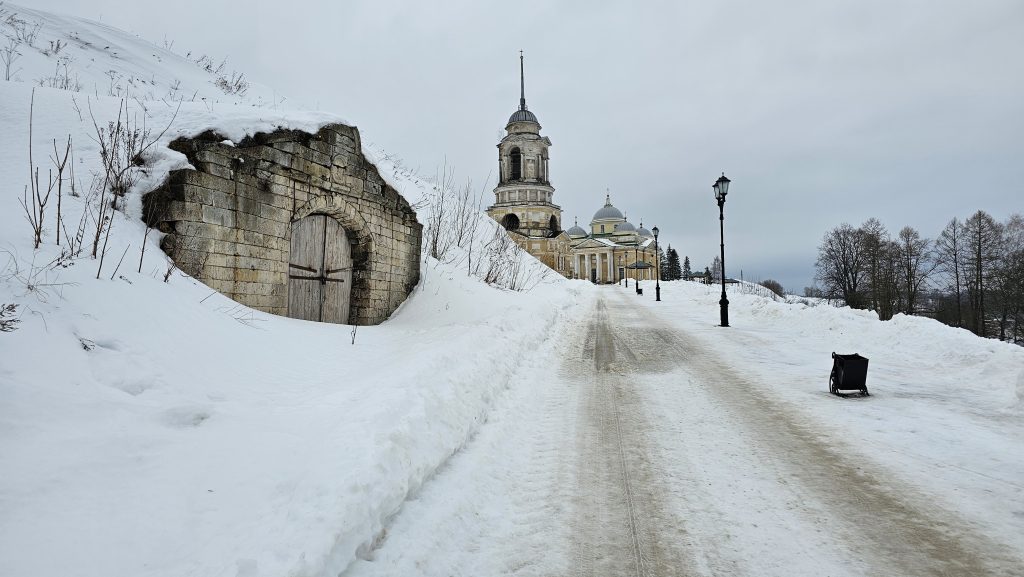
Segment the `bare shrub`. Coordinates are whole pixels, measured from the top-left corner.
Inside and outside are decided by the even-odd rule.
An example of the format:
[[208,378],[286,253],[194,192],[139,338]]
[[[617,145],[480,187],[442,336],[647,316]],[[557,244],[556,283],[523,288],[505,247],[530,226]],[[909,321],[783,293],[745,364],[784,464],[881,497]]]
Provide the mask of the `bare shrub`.
[[55,41],[49,41],[49,47],[42,50],[42,53],[47,56],[51,56],[60,55],[60,52],[67,47],[67,43],[58,39]]
[[82,85],[78,78],[77,73],[72,77],[71,66],[71,58],[67,56],[63,56],[58,59],[55,65],[55,71],[53,75],[41,78],[37,80],[37,84],[41,87],[46,87],[77,92],[82,90]]
[[3,26],[10,31],[10,35],[20,43],[24,43],[33,48],[34,44],[43,23],[39,22],[29,22],[21,17],[16,13],[5,10],[0,13]]
[[785,291],[782,285],[777,281],[773,279],[767,279],[759,283],[762,286],[772,291],[776,295],[780,297],[785,297]]
[[230,75],[220,74],[215,81],[215,85],[222,90],[225,94],[230,95],[244,96],[247,92],[249,87],[249,82],[244,78],[244,74],[232,71]]
[[11,332],[17,328],[16,325],[20,323],[20,319],[14,317],[16,314],[18,304],[0,304],[0,332]]
[[428,252],[430,256],[440,261],[444,261],[451,247],[455,244],[449,221],[449,211],[452,211],[455,200],[451,191],[454,179],[453,171],[445,163],[437,176],[431,191],[428,195],[428,215],[425,230]]
[[39,168],[34,162],[32,141],[34,118],[34,90],[33,88],[30,104],[29,131],[29,144],[28,153],[30,169],[29,185],[25,186],[23,196],[19,202],[32,229],[34,248],[39,248],[42,240],[45,224],[46,208],[52,193],[56,187],[58,200],[57,211],[57,244],[60,245],[60,233],[62,225],[61,205],[63,193],[63,184],[65,180],[65,171],[69,169],[69,159],[71,158],[72,142],[69,136],[63,155],[58,152],[56,140],[53,141],[54,155],[50,158],[54,166],[48,172],[47,184],[44,192],[40,182],[40,173]]
[[528,255],[508,234],[503,228],[495,226],[492,238],[484,246],[480,257],[477,261],[478,265],[474,271],[485,283],[514,291],[529,291],[548,278],[553,271],[540,263],[532,267]]
[[10,81],[21,69],[14,69],[15,62],[23,55],[18,50],[20,43],[16,38],[8,38],[8,44],[0,49],[0,61],[2,61],[4,68],[4,81]]
[[173,259],[167,258],[166,269],[163,276],[163,282],[168,283],[170,278],[175,270],[177,270],[177,266]]
[[60,256],[42,265],[36,265],[37,251],[33,251],[31,260],[20,262],[18,256],[7,250],[0,251],[8,256],[8,263],[3,270],[10,270],[4,278],[12,279],[23,288],[25,296],[31,294],[40,302],[47,302],[55,291],[59,296],[63,287],[76,284],[59,281],[60,270],[67,265]]
[[[95,119],[89,100],[89,112],[96,135],[94,140],[100,147],[102,175],[94,175],[92,191],[97,192],[98,199],[92,248],[92,258],[100,258],[97,279],[102,270],[106,248],[113,222],[113,212],[120,208],[119,201],[137,182],[140,177],[146,151],[162,138],[173,123],[180,109],[180,105],[165,128],[153,138],[146,124],[149,114],[143,106],[141,119],[130,111],[128,101],[121,100],[117,120],[108,122],[104,128]],[[108,205],[108,191],[111,200]],[[99,244],[102,237],[102,251]]]

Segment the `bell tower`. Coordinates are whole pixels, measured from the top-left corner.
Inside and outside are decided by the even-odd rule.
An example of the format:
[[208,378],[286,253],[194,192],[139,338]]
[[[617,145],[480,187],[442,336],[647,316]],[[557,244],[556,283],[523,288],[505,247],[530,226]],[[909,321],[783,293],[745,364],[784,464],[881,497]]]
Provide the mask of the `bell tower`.
[[523,55],[520,50],[521,93],[519,107],[510,117],[505,128],[506,134],[498,144],[498,184],[494,190],[495,203],[486,210],[489,215],[511,233],[530,238],[552,238],[558,236],[562,229],[561,207],[553,203],[554,188],[550,184],[548,151],[551,145],[551,140],[540,134],[541,127],[535,115],[527,108],[525,96],[525,80]]

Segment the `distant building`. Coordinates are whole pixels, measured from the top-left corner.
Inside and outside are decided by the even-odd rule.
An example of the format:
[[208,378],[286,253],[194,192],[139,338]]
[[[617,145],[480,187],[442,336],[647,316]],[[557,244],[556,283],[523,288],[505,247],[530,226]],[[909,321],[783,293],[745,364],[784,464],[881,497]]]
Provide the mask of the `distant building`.
[[641,224],[639,228],[630,223],[619,209],[612,205],[608,194],[605,203],[594,215],[591,221],[589,233],[576,224],[566,233],[571,237],[570,250],[573,263],[573,278],[584,278],[596,283],[615,283],[624,278],[654,280],[656,259],[653,234]]
[[653,279],[655,258],[652,234],[642,227],[636,229],[611,202],[609,194],[604,206],[595,213],[589,233],[577,225],[568,231],[562,230],[562,209],[553,202],[554,190],[549,179],[549,157],[550,139],[540,134],[541,127],[536,117],[526,106],[522,54],[521,57],[521,94],[519,108],[511,115],[506,126],[506,134],[498,144],[499,159],[498,184],[494,190],[495,202],[487,210],[488,215],[503,226],[518,245],[552,269],[569,278],[589,279],[596,283],[613,283],[625,278]]

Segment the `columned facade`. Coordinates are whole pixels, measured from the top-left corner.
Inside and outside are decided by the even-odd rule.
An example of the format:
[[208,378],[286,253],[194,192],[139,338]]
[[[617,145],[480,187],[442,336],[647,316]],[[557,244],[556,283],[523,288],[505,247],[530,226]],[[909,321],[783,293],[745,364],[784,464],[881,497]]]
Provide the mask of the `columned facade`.
[[639,229],[633,226],[618,209],[613,206],[609,194],[604,206],[597,211],[591,221],[589,232],[576,224],[566,232],[572,240],[570,244],[574,266],[571,277],[590,281],[600,284],[616,283],[626,279],[653,280],[655,276],[655,256],[653,235],[641,225]]

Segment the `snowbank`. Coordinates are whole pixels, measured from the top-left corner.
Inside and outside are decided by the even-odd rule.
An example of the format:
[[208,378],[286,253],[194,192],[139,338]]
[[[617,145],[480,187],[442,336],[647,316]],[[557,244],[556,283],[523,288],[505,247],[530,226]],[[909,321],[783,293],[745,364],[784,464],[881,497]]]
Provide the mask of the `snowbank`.
[[[404,501],[473,436],[496,400],[515,383],[516,361],[556,337],[577,295],[552,277],[527,294],[498,290],[465,273],[456,247],[449,263],[425,258],[421,284],[388,323],[362,328],[302,322],[251,311],[176,272],[164,283],[167,260],[140,221],[140,194],[161,182],[169,170],[187,166],[183,156],[165,148],[170,139],[214,129],[231,140],[280,127],[311,131],[340,117],[254,106],[258,86],[224,101],[210,71],[109,27],[4,4],[27,21],[41,23],[35,49],[27,51],[19,63],[24,81],[47,73],[64,53],[84,92],[34,86],[29,82],[0,82],[0,130],[5,135],[0,154],[0,302],[19,304],[20,326],[0,336],[0,454],[0,575],[271,575],[336,575],[371,545]],[[86,237],[93,235],[98,201],[87,194],[101,166],[96,129],[116,120],[124,105],[131,123],[157,138],[114,220],[102,267],[86,250],[77,258],[61,257],[84,214]],[[56,192],[47,207],[42,246],[35,250],[19,201],[29,178],[29,116],[33,108],[32,145],[44,188],[53,148],[72,138],[77,197],[65,185],[61,213],[68,232],[57,246]],[[431,184],[401,169],[375,149],[382,176],[414,202],[430,191]],[[132,80],[108,97],[99,84],[108,69]],[[38,48],[57,38],[70,43],[61,54],[46,54]],[[494,229],[482,214],[481,236]],[[181,101],[164,93],[198,94]],[[525,267],[541,266],[525,256]]]

